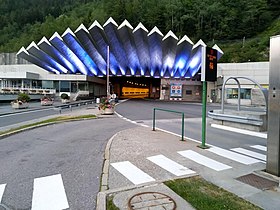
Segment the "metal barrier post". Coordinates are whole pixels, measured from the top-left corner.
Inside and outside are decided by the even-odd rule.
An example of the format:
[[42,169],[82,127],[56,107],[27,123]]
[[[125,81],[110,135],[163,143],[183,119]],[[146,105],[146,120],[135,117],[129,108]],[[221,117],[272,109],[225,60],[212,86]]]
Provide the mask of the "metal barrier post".
[[155,112],[156,108],[154,108],[153,113],[153,131],[155,131]]
[[173,110],[169,110],[158,108],[154,108],[153,113],[153,131],[155,131],[155,122],[156,118],[155,120],[156,116],[155,111],[157,110],[169,112],[173,113],[177,113],[182,114],[182,133],[181,140],[184,141],[184,112],[181,112]]

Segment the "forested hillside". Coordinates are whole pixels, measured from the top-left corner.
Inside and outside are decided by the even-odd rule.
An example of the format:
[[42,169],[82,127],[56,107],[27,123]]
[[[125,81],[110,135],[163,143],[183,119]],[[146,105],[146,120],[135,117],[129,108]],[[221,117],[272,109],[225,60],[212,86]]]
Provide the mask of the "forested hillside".
[[0,0],[0,52],[17,52],[21,46],[28,46],[32,40],[38,41],[45,35],[48,39],[54,32],[63,33],[68,26],[74,31],[82,22],[88,27],[94,20],[98,20],[102,25],[111,15],[119,25],[126,18],[134,27],[141,21],[150,31],[155,25],[165,34],[171,29],[179,38],[186,34],[195,42],[201,38],[210,46],[217,43],[225,53],[222,62],[236,62],[268,60],[269,37],[273,35],[280,34],[280,5],[279,0],[199,0],[16,0]]

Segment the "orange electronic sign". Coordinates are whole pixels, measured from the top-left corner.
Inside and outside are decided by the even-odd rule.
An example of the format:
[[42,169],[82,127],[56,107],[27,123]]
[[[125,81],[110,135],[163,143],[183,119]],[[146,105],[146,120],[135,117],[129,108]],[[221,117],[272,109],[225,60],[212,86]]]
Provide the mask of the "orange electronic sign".
[[213,82],[217,80],[217,50],[213,49],[209,47],[206,47],[205,67],[205,81],[211,81]]

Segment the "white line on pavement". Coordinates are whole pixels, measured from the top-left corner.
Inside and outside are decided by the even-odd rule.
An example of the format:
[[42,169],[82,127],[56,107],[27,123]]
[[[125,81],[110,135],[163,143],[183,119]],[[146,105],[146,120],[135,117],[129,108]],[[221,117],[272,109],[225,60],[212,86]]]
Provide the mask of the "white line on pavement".
[[179,151],[178,153],[184,157],[185,157],[192,160],[193,161],[205,166],[214,170],[219,171],[220,171],[232,168],[232,167],[214,160],[204,156],[194,151],[190,150],[186,150],[184,151]]
[[266,151],[267,151],[267,147],[260,145],[252,145],[254,146],[249,146],[251,147],[259,150]]
[[235,161],[243,164],[250,165],[248,164],[253,164],[258,162],[262,162],[262,161],[239,154],[231,151],[216,147],[212,147],[208,149],[207,150],[216,154]]
[[227,126],[215,124],[211,124],[211,127],[225,130],[234,132],[244,134],[258,137],[263,138],[267,138],[267,134],[266,133],[262,133],[251,131],[246,130],[237,128],[235,128]]
[[3,196],[6,185],[7,184],[1,184],[0,187],[0,202],[1,204],[2,196]]
[[69,206],[64,188],[62,179],[61,174],[56,174],[58,175],[55,175],[44,177],[34,179],[34,189],[33,191],[32,210],[60,210],[69,208]]
[[230,150],[249,156],[255,158],[265,161],[266,161],[266,155],[265,155],[255,152],[245,149],[241,148],[234,148]]
[[196,173],[196,172],[189,169],[183,166],[168,158],[163,155],[155,155],[157,156],[152,156],[147,158],[147,159],[164,169],[177,176],[179,176],[191,174]]
[[150,176],[134,165],[128,161],[125,161],[121,162],[111,163],[112,166],[117,170],[124,176],[134,184],[136,185],[139,184],[143,184],[143,183],[155,181],[155,179]]

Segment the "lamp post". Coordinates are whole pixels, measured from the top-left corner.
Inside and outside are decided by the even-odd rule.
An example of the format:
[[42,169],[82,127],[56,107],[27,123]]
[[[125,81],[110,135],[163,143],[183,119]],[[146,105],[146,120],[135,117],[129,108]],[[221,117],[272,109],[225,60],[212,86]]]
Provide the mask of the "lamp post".
[[106,93],[107,91],[107,96],[109,99],[110,93],[109,78],[109,74],[110,60],[110,54],[109,56],[110,52],[109,46],[107,46],[107,70],[106,75],[107,73],[106,77],[107,75],[107,81],[106,82],[107,88]]

